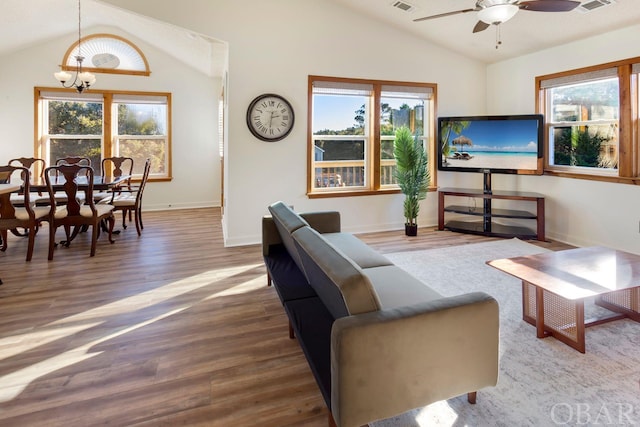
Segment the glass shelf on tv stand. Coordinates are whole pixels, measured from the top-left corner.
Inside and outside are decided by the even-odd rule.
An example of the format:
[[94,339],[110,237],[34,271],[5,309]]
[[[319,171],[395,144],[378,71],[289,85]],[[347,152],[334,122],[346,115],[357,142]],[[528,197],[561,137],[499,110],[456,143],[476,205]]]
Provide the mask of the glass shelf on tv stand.
[[[516,237],[524,239],[530,239],[545,240],[544,219],[544,196],[540,193],[512,191],[495,191],[487,192],[480,189],[442,188],[439,192],[438,215],[438,229],[442,231],[446,228],[453,231],[484,235],[496,237]],[[536,213],[522,210],[508,209],[491,209],[491,199],[511,200],[536,203]],[[483,199],[482,207],[453,205],[445,206],[445,200],[446,196],[457,196],[477,198]],[[494,222],[492,218],[502,218],[535,220],[536,224],[535,230],[520,225],[507,225]],[[470,221],[452,220],[445,222],[445,212],[457,213],[475,217],[482,216],[482,221]]]

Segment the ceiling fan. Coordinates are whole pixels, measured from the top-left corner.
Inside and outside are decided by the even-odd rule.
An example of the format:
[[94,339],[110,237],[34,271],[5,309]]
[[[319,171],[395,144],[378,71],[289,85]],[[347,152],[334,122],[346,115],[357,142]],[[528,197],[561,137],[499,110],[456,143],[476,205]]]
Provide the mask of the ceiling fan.
[[519,10],[523,10],[539,12],[563,12],[570,11],[580,5],[580,1],[570,0],[477,0],[474,8],[463,9],[420,18],[413,20],[416,22],[471,12],[478,12],[478,16],[479,20],[473,30],[473,34],[487,29],[492,24],[498,25],[512,18]]

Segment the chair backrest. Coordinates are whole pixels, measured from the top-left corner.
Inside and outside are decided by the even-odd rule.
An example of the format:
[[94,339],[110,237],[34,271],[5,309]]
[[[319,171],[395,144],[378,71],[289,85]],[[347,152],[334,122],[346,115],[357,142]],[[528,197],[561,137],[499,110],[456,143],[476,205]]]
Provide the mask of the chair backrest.
[[[55,165],[57,166],[64,165],[68,165],[91,166],[91,161],[89,158],[80,156],[69,156],[65,157],[56,159]],[[56,176],[58,176],[58,172],[56,170]]]
[[[102,173],[103,177],[109,175],[113,178],[117,178],[123,175],[127,175],[131,176],[133,172],[133,168],[134,162],[133,158],[129,157],[108,157],[103,159],[101,163],[102,169]],[[127,181],[127,185],[130,185],[130,177]]]
[[82,183],[86,196],[84,203],[89,206],[94,216],[98,216],[93,199],[93,192],[94,170],[89,166],[84,166],[76,164],[60,164],[60,165],[48,167],[45,171],[45,177],[50,197],[53,201],[55,197],[55,192],[52,181],[52,173],[57,180],[60,176],[64,177],[63,191],[66,195],[66,205],[68,216],[80,216],[81,205],[77,197],[79,189],[79,183]]
[[144,169],[142,177],[140,184],[139,189],[136,195],[136,206],[140,206],[142,199],[142,195],[148,179],[150,173],[151,165],[151,159],[147,158],[145,162]]
[[[30,196],[29,192],[30,186],[30,172],[28,168],[21,166],[4,165],[0,167],[0,182],[6,183],[10,183],[22,186],[21,192],[25,191],[19,204],[20,209],[25,209],[31,219],[35,218],[33,210],[30,201]],[[0,197],[0,221],[5,220],[16,220],[15,214],[17,205],[15,207],[9,193]]]
[[91,162],[90,158],[79,156],[67,156],[69,157],[58,158],[56,161],[55,165],[58,166],[63,164],[72,165],[91,166]]
[[46,167],[46,163],[44,159],[40,158],[30,157],[21,157],[19,158],[11,159],[8,164],[14,166],[21,166],[25,167],[31,171],[31,176],[39,176],[42,180],[44,177],[44,171]]

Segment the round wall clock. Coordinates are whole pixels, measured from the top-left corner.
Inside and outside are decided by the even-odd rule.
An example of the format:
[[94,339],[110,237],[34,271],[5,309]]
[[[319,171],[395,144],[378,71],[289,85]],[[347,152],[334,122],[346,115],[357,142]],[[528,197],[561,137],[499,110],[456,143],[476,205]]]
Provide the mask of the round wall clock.
[[274,94],[262,94],[255,98],[248,107],[246,119],[248,128],[254,136],[261,140],[271,142],[278,141],[286,137],[292,130],[294,123],[294,112],[289,102],[281,96]]

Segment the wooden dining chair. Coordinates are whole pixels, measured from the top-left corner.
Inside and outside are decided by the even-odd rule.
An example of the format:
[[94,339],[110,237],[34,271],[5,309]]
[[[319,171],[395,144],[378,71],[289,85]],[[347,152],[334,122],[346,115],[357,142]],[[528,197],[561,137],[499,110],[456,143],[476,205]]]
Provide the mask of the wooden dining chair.
[[9,182],[21,185],[23,194],[21,200],[15,200],[11,198],[11,194],[4,194],[0,195],[0,234],[2,242],[0,250],[4,252],[7,248],[7,232],[22,228],[26,230],[25,234],[28,238],[26,261],[30,261],[32,257],[33,253],[35,238],[37,232],[42,222],[49,221],[52,214],[52,206],[46,206],[36,207],[30,200],[31,195],[30,186],[30,171],[27,167],[6,165],[7,166],[0,166],[0,175]]
[[[65,165],[75,165],[91,167],[91,159],[87,157],[79,156],[66,156],[68,157],[57,158],[55,164],[56,166]],[[67,202],[67,195],[62,192],[56,192],[55,198],[56,204],[63,204]],[[85,193],[80,191],[77,195],[79,202],[83,203],[84,201]],[[55,177],[59,176],[58,172],[55,170]]]
[[[115,220],[113,214],[114,207],[107,204],[95,205],[93,197],[94,170],[89,166],[83,166],[76,164],[60,164],[62,165],[48,167],[45,172],[45,177],[50,198],[54,201],[55,193],[52,181],[54,175],[62,175],[66,181],[63,187],[67,200],[65,205],[57,206],[50,220],[49,252],[48,259],[52,261],[55,245],[55,235],[58,227],[63,226],[65,230],[66,240],[60,243],[68,247],[80,230],[89,226],[92,228],[90,256],[95,256],[97,241],[100,231],[102,221],[108,221],[108,238],[110,243],[115,243],[112,237]],[[77,194],[82,190],[86,195],[84,204],[79,203]],[[80,182],[84,182],[81,189]],[[70,231],[73,226],[73,232]]]
[[[105,177],[116,178],[126,175],[131,176],[133,172],[134,159],[130,157],[107,157],[102,160],[101,165],[101,173],[104,181]],[[106,198],[111,198],[112,194],[112,191],[119,191],[120,188],[126,188],[130,189],[131,182],[131,178],[129,178],[113,190],[96,192],[94,195],[94,201],[97,203]]]
[[113,206],[115,211],[122,211],[123,228],[127,229],[126,220],[127,213],[133,213],[137,232],[140,237],[141,232],[144,227],[142,220],[142,200],[143,194],[150,172],[151,164],[151,160],[147,159],[145,163],[142,178],[139,186],[127,189],[123,188],[117,192],[113,191],[111,199],[104,200],[100,203],[108,203]]
[[[20,157],[9,160],[8,165],[25,167],[30,170],[30,175],[32,180],[37,178],[40,182],[44,182],[44,171],[46,167],[46,162],[43,158],[29,157]],[[30,203],[38,205],[42,204],[47,205],[49,199],[47,194],[43,196],[42,192],[31,192]],[[24,203],[23,191],[22,190],[18,193],[13,193],[11,196],[15,204]]]

